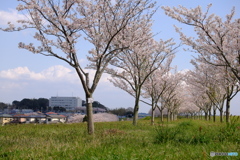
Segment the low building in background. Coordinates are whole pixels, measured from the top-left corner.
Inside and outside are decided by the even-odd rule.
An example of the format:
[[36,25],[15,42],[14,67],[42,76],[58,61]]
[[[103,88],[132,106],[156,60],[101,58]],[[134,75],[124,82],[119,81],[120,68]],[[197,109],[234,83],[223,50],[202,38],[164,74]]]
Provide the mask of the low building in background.
[[0,124],[2,125],[9,124],[13,124],[30,123],[65,123],[67,120],[67,116],[59,114],[53,112],[49,112],[45,114],[41,113],[33,112],[34,113],[26,114],[11,114],[13,115],[8,114],[4,114],[0,115]]
[[60,123],[58,122],[65,123],[67,119],[67,117],[63,115],[50,114],[52,115],[47,115],[46,118],[47,118],[47,122],[45,123]]
[[13,119],[12,115],[7,114],[4,114],[0,115],[0,124],[5,125],[3,124],[10,123]]
[[66,109],[66,111],[72,111],[76,109],[76,107],[81,107],[82,105],[82,99],[79,97],[51,97],[49,100],[49,106],[52,107],[62,107]]

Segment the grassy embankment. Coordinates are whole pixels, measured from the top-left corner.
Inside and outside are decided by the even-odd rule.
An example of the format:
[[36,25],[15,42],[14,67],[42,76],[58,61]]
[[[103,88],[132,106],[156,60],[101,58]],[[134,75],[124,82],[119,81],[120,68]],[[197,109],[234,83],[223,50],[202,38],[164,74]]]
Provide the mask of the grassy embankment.
[[159,160],[163,159],[170,160],[183,159],[187,160],[194,159],[240,159],[240,155],[236,157],[210,157],[210,151],[221,152],[237,152],[240,154],[240,121],[233,118],[231,125],[222,124],[218,122],[215,123],[202,120],[181,119],[167,124],[157,124],[151,127],[149,120],[140,120],[137,126],[132,126],[130,121],[95,123],[95,136],[90,136],[86,134],[86,123],[70,124],[51,124],[47,125],[41,124],[9,125],[0,127],[0,159],[20,160],[31,159],[65,159],[94,160],[137,160]]

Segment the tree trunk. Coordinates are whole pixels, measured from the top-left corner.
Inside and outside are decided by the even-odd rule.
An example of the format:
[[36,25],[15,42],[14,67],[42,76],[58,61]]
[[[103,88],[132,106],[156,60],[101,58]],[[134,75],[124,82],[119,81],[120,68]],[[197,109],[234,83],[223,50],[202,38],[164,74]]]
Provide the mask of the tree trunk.
[[221,109],[219,110],[220,114],[220,122],[223,122],[223,109]]
[[137,125],[138,115],[139,105],[137,104],[135,104],[134,111],[133,124],[133,125]]
[[133,125],[137,125],[138,116],[139,104],[140,98],[141,90],[137,89],[135,101],[134,111],[133,124]]
[[220,114],[220,122],[222,123],[224,118],[222,117],[224,116],[223,111],[224,103],[225,99],[223,99],[222,102],[221,101],[219,108],[220,106],[219,110]]
[[134,113],[133,121],[133,125],[137,125],[138,116],[139,104],[139,96],[137,96],[135,100]]
[[170,120],[170,111],[168,109],[167,114],[167,122],[171,121]]
[[173,121],[173,112],[170,112],[170,121]]
[[203,117],[203,113],[204,112],[200,111],[200,118],[202,121]]
[[206,122],[208,119],[208,112],[207,111],[205,112],[204,110],[205,114],[205,118]]
[[208,120],[211,121],[211,109],[209,109],[209,111]]
[[162,123],[163,121],[163,110],[161,108],[160,113],[160,117]]
[[86,95],[86,101],[87,105],[86,103],[87,111],[87,123],[88,129],[87,127],[88,133],[89,134],[91,135],[94,134],[94,127],[93,116],[93,112],[92,103],[89,103],[90,98],[92,98],[92,95]]
[[216,122],[216,109],[214,109],[213,112],[213,121]]
[[178,114],[176,112],[174,115],[174,120],[178,120],[177,119]]
[[226,122],[229,123],[230,121],[230,98],[227,98],[226,103]]
[[155,113],[154,107],[153,106],[151,113],[152,111],[151,115],[152,113],[151,121],[151,125],[154,125]]

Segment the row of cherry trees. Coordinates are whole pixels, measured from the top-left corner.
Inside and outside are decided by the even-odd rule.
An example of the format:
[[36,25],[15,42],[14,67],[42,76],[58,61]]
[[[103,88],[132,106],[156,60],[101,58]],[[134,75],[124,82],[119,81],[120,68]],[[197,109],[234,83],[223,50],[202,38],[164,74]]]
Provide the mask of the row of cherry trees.
[[[239,84],[240,60],[239,46],[239,20],[232,21],[234,10],[227,17],[225,22],[222,22],[221,18],[214,15],[209,16],[201,11],[200,7],[190,10],[183,7],[175,8],[163,7],[167,15],[181,22],[195,27],[198,39],[189,38],[176,28],[177,32],[179,32],[183,43],[192,47],[193,51],[201,55],[194,60],[195,70],[186,74],[179,73],[172,71],[171,64],[174,57],[176,46],[172,39],[156,41],[151,30],[152,22],[152,17],[156,10],[156,3],[149,0],[36,0],[18,0],[21,2],[16,9],[25,13],[27,18],[17,21],[21,26],[16,27],[13,23],[9,23],[9,28],[0,29],[7,32],[18,31],[29,29],[36,32],[33,38],[38,42],[27,44],[20,42],[19,47],[36,54],[41,54],[47,56],[51,56],[66,62],[75,69],[86,95],[88,126],[88,134],[94,134],[94,128],[92,110],[92,98],[103,73],[105,72],[112,75],[111,81],[115,86],[124,90],[135,98],[133,125],[137,124],[139,105],[141,98],[149,99],[153,114],[156,107],[163,113],[163,109],[167,109],[168,115],[168,119],[174,119],[175,115],[183,110],[194,111],[193,106],[204,111],[206,113],[210,111],[209,105],[218,108],[223,105],[223,100],[227,99],[227,115],[229,118],[229,113],[230,101],[237,92]],[[78,48],[85,47],[82,43],[83,39],[93,47],[88,53],[87,58],[89,63],[86,67],[82,65],[77,57],[83,52]],[[89,69],[95,69],[94,75],[89,75]],[[154,116],[152,116],[152,125],[154,122]],[[199,80],[207,77],[209,79]],[[93,80],[90,83],[90,76]]]
[[172,120],[176,118],[176,116],[179,112],[179,110],[184,101],[184,97],[182,89],[183,85],[183,75],[185,74],[174,72],[175,73],[170,72],[171,70],[170,64],[169,62],[163,66],[151,75],[144,86],[144,88],[143,97],[149,99],[150,101],[149,105],[151,106],[151,116],[152,114],[151,124],[154,124],[155,111],[158,110],[160,113],[161,121],[163,121],[163,117],[164,111],[165,109],[167,112],[167,121]]
[[230,108],[230,102],[233,98],[239,91],[239,81],[232,73],[227,71],[226,67],[219,67],[213,66],[209,64],[201,63],[193,61],[195,68],[193,71],[189,71],[187,77],[188,86],[187,86],[191,101],[191,103],[195,104],[199,109],[205,113],[205,120],[210,119],[211,115],[211,112],[213,112],[213,119],[215,122],[216,111],[219,110],[220,116],[220,121],[223,122],[224,102],[226,107],[225,114],[226,112],[226,121],[229,122]]
[[199,109],[204,111],[207,118],[207,112],[210,116],[210,111],[213,110],[215,116],[217,108],[220,112],[222,122],[222,118],[224,101],[226,104],[226,121],[229,122],[230,108],[230,102],[234,96],[238,93],[239,89],[240,73],[240,19],[233,19],[235,9],[233,8],[230,14],[226,15],[225,21],[220,17],[214,14],[208,15],[211,4],[207,8],[207,10],[204,14],[200,6],[192,9],[189,9],[182,6],[170,8],[171,7],[162,7],[167,15],[176,20],[184,24],[194,27],[194,30],[197,36],[195,38],[189,37],[181,31],[181,29],[176,27],[176,31],[178,32],[183,43],[191,48],[188,50],[198,54],[198,57],[191,62],[195,65],[195,70],[189,74],[189,81],[190,87],[189,91],[193,102]]
[[[163,118],[163,109],[167,110],[168,119],[174,119],[174,114],[181,112],[198,113],[205,112],[205,119],[210,119],[212,110],[214,121],[216,120],[216,111],[219,110],[221,123],[223,120],[223,114],[224,102],[226,105],[226,122],[229,122],[230,110],[230,102],[239,91],[240,63],[240,19],[233,20],[234,11],[234,7],[230,14],[226,16],[225,22],[218,16],[213,14],[208,15],[211,4],[207,7],[207,11],[203,13],[200,6],[191,10],[181,6],[178,8],[162,7],[167,15],[180,22],[194,27],[196,34],[196,38],[188,37],[176,26],[176,31],[178,32],[183,43],[191,47],[191,51],[200,55],[191,61],[195,69],[184,74],[176,73],[172,74],[170,71],[170,66],[174,52],[174,48],[172,43],[171,48],[167,48],[169,52],[161,50],[164,54],[160,59],[154,57],[156,68],[153,68],[154,64],[150,63],[152,56],[148,55],[144,48],[149,45],[144,43],[144,47],[140,46],[136,46],[137,52],[133,51],[129,53],[124,53],[122,57],[117,57],[117,62],[114,62],[115,66],[122,69],[121,72],[110,72],[113,76],[112,84],[126,91],[135,98],[135,118],[139,107],[140,96],[150,99],[151,103],[147,103],[152,106],[152,125],[154,122],[154,110],[158,108]],[[136,118],[132,124],[136,124]],[[149,57],[147,62],[145,56]],[[166,64],[162,64],[166,61]],[[149,46],[147,49],[150,50]]]
[[179,72],[174,74],[168,71],[164,73],[164,69],[161,69],[161,72],[157,71],[153,73],[147,81],[143,90],[145,91],[143,97],[151,99],[151,104],[152,125],[154,122],[154,112],[156,109],[161,118],[161,121],[163,121],[163,111],[167,116],[167,120],[174,120],[176,115],[180,113],[185,115],[200,116],[204,113],[206,120],[210,120],[213,114],[213,121],[216,122],[216,118],[217,110],[220,114],[220,121],[223,122],[223,118],[224,112],[226,115],[226,122],[230,121],[229,117],[230,115],[230,103],[232,99],[236,96],[239,91],[239,81],[231,72],[227,72],[226,67],[221,67],[213,66],[209,64],[201,63],[193,60],[192,63],[195,68],[186,72],[181,73]]

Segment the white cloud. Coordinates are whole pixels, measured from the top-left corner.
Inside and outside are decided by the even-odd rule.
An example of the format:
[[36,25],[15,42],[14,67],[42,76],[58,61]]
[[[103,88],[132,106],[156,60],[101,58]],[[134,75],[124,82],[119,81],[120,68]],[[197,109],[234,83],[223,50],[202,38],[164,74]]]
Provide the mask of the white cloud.
[[71,70],[70,69],[60,65],[56,65],[49,68],[38,73],[31,71],[26,67],[18,67],[14,69],[10,69],[2,71],[0,71],[0,78],[15,80],[35,80],[40,81],[38,80],[52,81],[71,80],[77,79],[76,78],[76,73]]
[[31,72],[27,67],[18,67],[14,69],[4,70],[6,71],[0,71],[0,78],[11,79],[16,79],[14,80],[21,79],[33,79],[35,80],[44,79],[44,76],[42,74],[38,73]]
[[[68,68],[61,65],[57,65],[50,67],[42,71],[37,73],[28,69],[28,67],[17,67],[17,68],[0,71],[0,78],[18,81],[19,80],[26,80],[45,81],[55,82],[60,81],[65,82],[78,83],[79,85],[79,79],[76,72],[73,70]],[[111,77],[111,76],[107,74],[103,74],[101,78],[100,83],[109,83],[108,79]],[[85,71],[89,73],[90,77],[90,82],[92,82],[95,71],[93,70],[86,69]]]
[[53,81],[68,80],[72,79],[72,80],[76,78],[75,72],[74,72],[70,69],[60,65],[55,65],[57,66],[53,66],[47,69],[42,71],[42,72],[39,73],[43,76],[44,76],[44,79],[47,80]]
[[26,16],[22,14],[19,14],[17,10],[11,9],[7,12],[8,11],[0,11],[0,25],[7,25],[8,22],[12,22],[13,24],[17,24],[17,20],[24,19],[26,19]]

